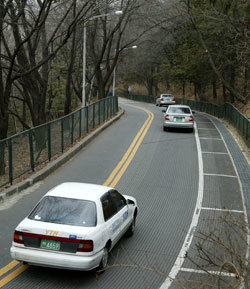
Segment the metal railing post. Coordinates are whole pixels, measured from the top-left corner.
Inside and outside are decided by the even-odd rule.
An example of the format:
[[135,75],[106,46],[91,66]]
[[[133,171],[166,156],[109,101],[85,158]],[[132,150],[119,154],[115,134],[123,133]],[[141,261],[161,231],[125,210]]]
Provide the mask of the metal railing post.
[[49,162],[51,159],[51,125],[52,124],[48,123],[48,156]]
[[90,106],[87,106],[85,107],[86,111],[86,131],[88,134],[89,130],[89,112],[88,107]]
[[63,153],[64,149],[64,126],[63,119],[61,119],[61,150]]
[[71,117],[71,144],[73,144],[74,136],[74,114],[72,114]]
[[30,129],[29,132],[29,138],[30,154],[30,162],[31,170],[34,171],[34,153],[33,144],[32,133],[32,129]]
[[104,109],[103,114],[103,121],[107,120],[106,119],[106,99],[102,100],[104,101],[103,108],[104,106],[103,111]]
[[98,123],[100,126],[101,120],[101,111],[100,113],[101,107],[101,103],[99,99],[98,104]]
[[79,118],[79,139],[81,137],[82,125],[82,109],[80,109],[79,112],[80,113]]
[[12,147],[12,141],[10,138],[8,141],[8,145],[9,161],[9,182],[12,186],[13,180],[13,162]]
[[95,128],[95,103],[93,103],[93,128]]

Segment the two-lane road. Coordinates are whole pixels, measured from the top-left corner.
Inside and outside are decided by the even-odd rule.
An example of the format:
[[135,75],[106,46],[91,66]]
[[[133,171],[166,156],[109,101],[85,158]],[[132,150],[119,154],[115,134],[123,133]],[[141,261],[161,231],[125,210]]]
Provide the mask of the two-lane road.
[[[181,254],[184,246],[189,247],[192,240],[193,228],[199,219],[194,219],[194,212],[198,209],[200,214],[203,207],[208,207],[202,201],[206,200],[207,184],[212,176],[219,177],[221,171],[212,171],[216,168],[217,159],[225,154],[212,154],[208,149],[215,148],[212,138],[216,144],[221,137],[212,122],[205,115],[195,114],[198,127],[203,123],[203,127],[196,129],[196,133],[190,133],[175,131],[167,133],[162,131],[162,114],[161,109],[150,104],[137,103],[122,99],[119,105],[126,110],[124,117],[107,129],[68,163],[46,179],[32,187],[23,194],[0,205],[1,234],[0,283],[0,288],[44,288],[48,289],[89,288],[118,288],[122,289],[141,288],[169,288],[171,281],[166,278],[169,273],[175,277],[182,269],[175,265],[183,262]],[[97,281],[95,274],[86,272],[75,272],[46,268],[28,267],[11,262],[9,251],[15,226],[27,215],[44,193],[56,185],[66,181],[85,182],[115,186],[122,193],[136,197],[140,209],[137,220],[135,235],[129,239],[123,238],[112,251],[112,256],[109,263],[114,266],[99,276]],[[218,159],[222,171],[225,167],[225,175],[232,174],[238,181],[236,172],[230,158]],[[233,195],[235,207],[244,216],[244,210],[239,182],[234,184],[237,189],[237,197]],[[223,195],[223,189],[209,199],[210,204],[225,205],[224,200],[217,194]],[[224,153],[229,153],[220,145],[219,149]],[[223,182],[222,178],[216,181]],[[207,154],[203,153],[204,148]]]

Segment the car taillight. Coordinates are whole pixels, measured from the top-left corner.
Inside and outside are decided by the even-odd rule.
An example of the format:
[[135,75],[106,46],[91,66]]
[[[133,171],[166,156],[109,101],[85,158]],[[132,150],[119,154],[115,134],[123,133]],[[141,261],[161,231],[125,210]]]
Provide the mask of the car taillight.
[[23,244],[23,236],[22,232],[16,231],[14,233],[14,242],[16,243]]
[[161,98],[160,101],[163,101],[165,99]]
[[165,117],[165,120],[169,120],[169,116],[168,113]]
[[176,101],[174,97],[173,100],[174,101]]
[[91,240],[81,240],[79,243],[79,245],[77,251],[80,252],[89,252],[93,251],[93,241]]
[[193,116],[190,116],[189,121],[192,122],[193,122],[194,118],[193,120]]

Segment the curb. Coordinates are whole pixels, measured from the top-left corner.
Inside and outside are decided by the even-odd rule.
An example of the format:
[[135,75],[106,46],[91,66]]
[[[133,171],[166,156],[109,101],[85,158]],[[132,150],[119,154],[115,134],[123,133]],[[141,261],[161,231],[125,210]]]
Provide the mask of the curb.
[[31,186],[37,182],[45,178],[65,163],[80,151],[84,147],[88,144],[97,136],[103,131],[110,126],[116,121],[120,119],[125,112],[121,107],[117,115],[113,118],[109,120],[85,137],[74,146],[60,156],[55,160],[50,162],[47,166],[35,173],[31,176],[23,181],[19,183],[15,184],[4,190],[0,194],[0,202],[2,202],[7,198],[17,193],[19,193],[23,190]]

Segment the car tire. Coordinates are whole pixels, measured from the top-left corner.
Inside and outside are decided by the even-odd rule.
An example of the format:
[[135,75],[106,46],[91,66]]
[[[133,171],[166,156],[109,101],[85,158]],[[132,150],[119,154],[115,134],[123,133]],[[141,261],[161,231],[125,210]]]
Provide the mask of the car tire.
[[159,104],[159,108],[160,107],[163,105]]
[[102,250],[104,251],[103,254],[100,264],[98,268],[98,270],[102,270],[105,269],[106,266],[107,268],[109,255],[109,250],[107,246]]
[[136,218],[135,215],[131,224],[125,234],[125,237],[129,237],[133,236],[135,229]]
[[191,133],[193,133],[194,129],[192,128],[190,128],[189,131]]
[[163,126],[163,131],[167,131],[168,129],[168,128]]

